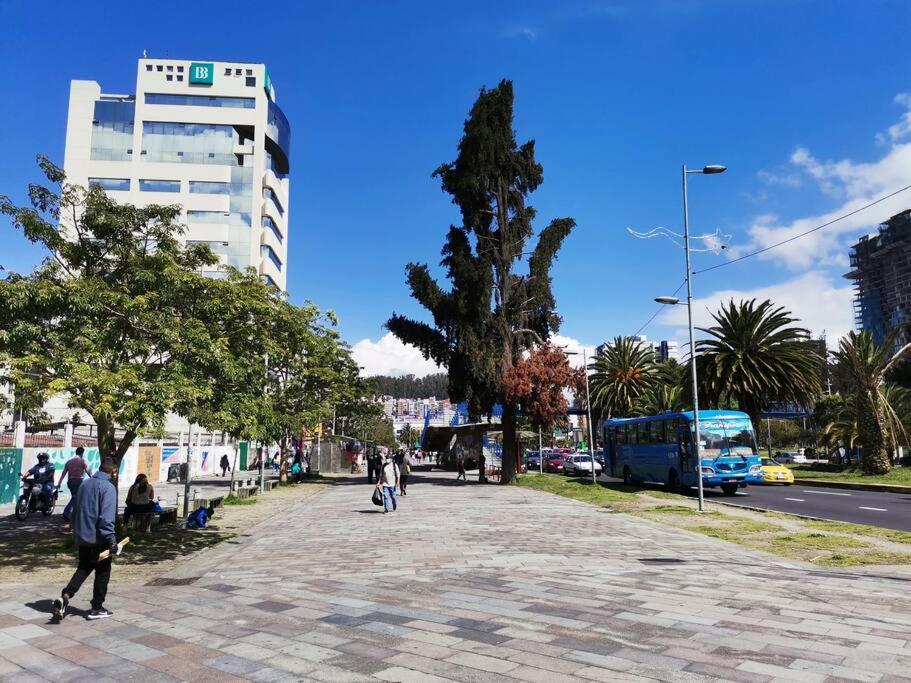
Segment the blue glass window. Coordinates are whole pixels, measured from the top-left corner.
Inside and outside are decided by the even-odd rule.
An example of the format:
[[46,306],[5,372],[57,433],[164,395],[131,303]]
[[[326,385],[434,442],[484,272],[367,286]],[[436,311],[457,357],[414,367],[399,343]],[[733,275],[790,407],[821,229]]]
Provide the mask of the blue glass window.
[[145,93],[145,104],[200,106],[230,108],[238,108],[251,109],[255,108],[255,98],[196,95],[168,94]]
[[265,187],[263,191],[263,198],[270,198],[275,205],[278,210],[280,215],[284,217],[284,209],[282,205],[278,199],[274,191],[270,187]]
[[283,237],[277,226],[272,219],[268,216],[263,216],[263,226],[271,230],[281,244],[283,241]]
[[130,179],[112,178],[88,178],[88,185],[97,185],[107,191],[130,191]]
[[234,147],[240,140],[232,125],[178,123],[166,122],[143,122],[142,157],[144,161],[238,166],[242,164],[243,156],[234,155]]
[[273,263],[280,272],[282,268],[282,263],[272,248],[267,245],[261,245],[261,256],[267,256]]
[[133,100],[97,100],[94,105],[92,136],[90,157],[94,160],[128,161],[132,159],[135,105]]
[[205,223],[212,224],[210,223],[251,226],[250,214],[241,212],[204,211],[194,210],[188,210],[188,223],[195,224]]
[[179,180],[165,180],[139,179],[139,189],[143,192],[160,192],[179,193],[181,190],[181,184]]
[[225,195],[232,194],[231,189],[231,184],[226,182],[193,181],[189,181],[189,189],[190,193],[210,194],[216,194]]
[[277,283],[276,283],[272,277],[267,274],[262,274],[261,277],[262,281],[266,283],[275,287],[278,287]]

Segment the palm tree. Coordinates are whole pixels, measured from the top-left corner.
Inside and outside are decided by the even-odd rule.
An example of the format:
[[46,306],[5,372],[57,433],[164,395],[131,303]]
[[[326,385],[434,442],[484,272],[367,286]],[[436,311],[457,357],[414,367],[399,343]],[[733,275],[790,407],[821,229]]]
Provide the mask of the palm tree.
[[891,468],[890,452],[899,442],[907,442],[908,435],[901,417],[889,400],[889,390],[885,382],[886,374],[903,356],[911,351],[911,343],[905,345],[893,353],[894,343],[899,330],[895,330],[881,345],[877,345],[869,332],[851,332],[840,340],[839,349],[834,355],[837,362],[849,374],[853,381],[858,440],[863,447],[861,465],[865,474],[886,474]]
[[810,407],[820,391],[820,370],[823,360],[810,346],[808,330],[793,325],[796,321],[789,312],[767,300],[757,305],[754,299],[736,304],[732,300],[713,315],[716,325],[699,330],[712,336],[697,343],[697,362],[701,396],[716,404],[726,397],[733,398],[750,417],[755,429],[759,427],[762,412],[772,401],[791,402]]
[[635,404],[634,411],[643,416],[656,415],[666,412],[681,412],[692,407],[685,402],[683,386],[659,382],[650,388]]
[[637,402],[641,400],[656,383],[658,370],[652,350],[630,337],[616,337],[611,345],[607,345],[605,351],[594,359],[589,367],[593,374],[590,377],[590,388],[592,407],[607,417],[631,415]]

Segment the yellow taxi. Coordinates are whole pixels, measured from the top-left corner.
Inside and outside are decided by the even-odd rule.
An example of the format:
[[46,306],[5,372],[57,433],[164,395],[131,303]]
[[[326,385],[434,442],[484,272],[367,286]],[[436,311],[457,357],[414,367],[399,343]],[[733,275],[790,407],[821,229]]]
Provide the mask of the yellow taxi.
[[762,457],[760,462],[761,466],[761,481],[755,483],[772,484],[778,484],[791,485],[794,481],[794,476],[791,470],[778,462],[772,458],[766,457]]

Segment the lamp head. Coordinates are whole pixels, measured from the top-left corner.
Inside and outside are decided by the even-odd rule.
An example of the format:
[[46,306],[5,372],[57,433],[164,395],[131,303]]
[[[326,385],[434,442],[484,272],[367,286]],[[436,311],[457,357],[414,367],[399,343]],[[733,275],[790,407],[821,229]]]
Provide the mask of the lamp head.
[[726,171],[726,167],[722,165],[708,165],[703,167],[702,174],[717,174],[722,173]]
[[669,296],[660,296],[653,299],[658,303],[664,305],[675,305],[679,303],[679,299],[677,297]]

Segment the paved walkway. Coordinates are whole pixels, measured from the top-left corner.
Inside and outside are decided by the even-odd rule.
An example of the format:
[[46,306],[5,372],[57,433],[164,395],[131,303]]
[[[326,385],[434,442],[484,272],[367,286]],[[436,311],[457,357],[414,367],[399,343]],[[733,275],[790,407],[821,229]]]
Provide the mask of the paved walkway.
[[[897,681],[911,672],[911,575],[819,570],[538,492],[454,482],[452,475],[417,475],[397,514],[377,514],[364,481],[339,483],[289,509],[286,516],[264,524],[238,543],[228,543],[153,585],[127,586],[114,582],[108,605],[116,617],[88,623],[74,613],[61,624],[49,624],[45,612],[57,588],[0,586],[0,676],[15,680],[229,680],[548,681],[590,680]],[[88,595],[79,594],[74,606],[85,607]]]

